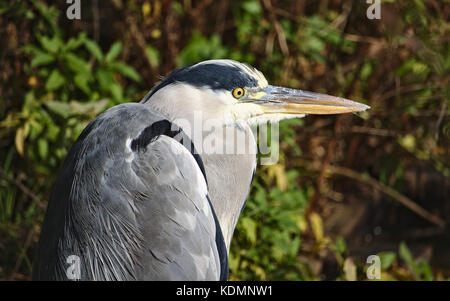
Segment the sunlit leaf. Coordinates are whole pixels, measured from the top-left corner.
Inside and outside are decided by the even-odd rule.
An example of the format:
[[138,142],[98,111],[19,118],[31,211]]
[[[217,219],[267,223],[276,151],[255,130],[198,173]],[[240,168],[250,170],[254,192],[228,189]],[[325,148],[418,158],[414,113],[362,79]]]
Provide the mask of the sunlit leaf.
[[150,14],[151,10],[151,4],[148,2],[144,2],[141,7],[141,10],[144,17],[148,16]]
[[120,41],[116,41],[111,47],[107,53],[105,59],[106,62],[111,62],[116,59],[121,52],[122,50],[122,44]]
[[401,242],[399,246],[399,254],[400,258],[404,260],[408,265],[415,274],[416,272],[416,267],[415,263],[414,258],[411,253],[405,242]]
[[257,236],[257,223],[252,219],[247,217],[243,217],[242,220],[242,227],[245,231],[247,237],[252,244],[253,244],[256,242]]
[[51,53],[57,53],[60,48],[61,48],[63,43],[61,39],[56,35],[55,36],[51,38],[47,36],[42,36],[39,38],[38,38],[44,50],[45,50]]
[[48,152],[48,143],[46,139],[41,138],[39,139],[38,139],[37,143],[39,156],[43,159],[46,159]]
[[342,237],[338,237],[334,245],[333,245],[336,251],[340,254],[344,254],[347,250],[347,246],[345,241]]
[[113,83],[110,88],[111,95],[112,95],[115,100],[122,100],[123,96],[123,91],[122,87],[118,84],[117,83]]
[[65,80],[62,74],[56,69],[54,69],[47,80],[45,88],[50,91],[53,91],[57,89],[62,86],[65,82]]
[[137,82],[138,82],[142,79],[141,78],[138,72],[132,67],[122,62],[114,62],[110,64],[110,66],[121,74]]
[[25,139],[24,130],[23,128],[18,128],[16,132],[15,139],[15,144],[17,152],[22,156],[23,156],[24,152],[24,143]]
[[67,65],[73,72],[78,73],[90,73],[91,68],[88,62],[87,62],[82,58],[72,53],[69,53],[65,55],[65,59],[67,63]]
[[101,49],[99,45],[94,41],[87,39],[84,42],[85,45],[88,50],[98,61],[102,61],[103,59],[103,54]]
[[209,38],[205,37],[198,33],[194,33],[189,41],[187,45],[183,50],[177,57],[177,62],[178,66],[185,66],[192,63],[208,59],[218,59],[227,57],[228,49],[222,44],[221,39],[218,35],[213,35]]
[[108,106],[109,100],[107,99],[103,99],[103,100],[92,102],[85,102],[71,101],[70,103],[71,111],[75,113],[88,115],[92,115],[94,116],[102,112]]
[[90,77],[89,77],[84,74],[80,74],[82,73],[75,75],[74,80],[75,85],[78,86],[81,90],[87,94],[89,94],[90,93],[89,82]]
[[323,230],[323,223],[322,219],[320,215],[314,212],[310,214],[310,221],[313,233],[315,238],[317,242],[322,242],[322,241],[324,237]]
[[83,44],[86,39],[86,34],[85,32],[81,32],[78,36],[77,38],[70,38],[64,46],[63,49],[65,51],[71,51],[76,49]]
[[416,146],[416,139],[413,134],[408,134],[403,137],[399,137],[398,140],[399,144],[409,151],[412,152],[415,150]]
[[395,261],[396,259],[396,254],[395,252],[387,251],[385,252],[381,252],[377,254],[380,258],[381,266],[382,269],[386,270],[390,268]]
[[64,118],[66,118],[71,115],[71,108],[69,104],[58,101],[47,101],[45,104],[48,109],[53,112],[59,115]]
[[38,66],[47,65],[55,61],[55,57],[53,55],[40,51],[35,51],[31,62],[31,66],[34,67]]
[[96,77],[100,85],[100,88],[105,91],[108,91],[115,82],[114,78],[114,74],[113,71],[106,69],[98,69],[96,73]]
[[349,257],[345,259],[343,269],[346,281],[357,281],[356,266],[353,261],[350,257]]
[[156,48],[149,45],[147,45],[146,48],[147,59],[148,59],[152,67],[158,67],[160,63],[160,58],[158,50]]
[[262,9],[261,6],[260,2],[256,0],[249,0],[251,1],[246,1],[242,3],[242,8],[246,11],[251,14],[257,15],[261,14]]

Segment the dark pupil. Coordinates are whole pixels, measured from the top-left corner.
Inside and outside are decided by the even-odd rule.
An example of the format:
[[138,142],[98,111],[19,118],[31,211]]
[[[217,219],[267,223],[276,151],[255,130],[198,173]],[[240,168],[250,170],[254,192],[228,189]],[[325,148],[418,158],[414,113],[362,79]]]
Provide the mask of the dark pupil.
[[241,95],[242,91],[240,90],[238,90],[237,93],[239,95]]

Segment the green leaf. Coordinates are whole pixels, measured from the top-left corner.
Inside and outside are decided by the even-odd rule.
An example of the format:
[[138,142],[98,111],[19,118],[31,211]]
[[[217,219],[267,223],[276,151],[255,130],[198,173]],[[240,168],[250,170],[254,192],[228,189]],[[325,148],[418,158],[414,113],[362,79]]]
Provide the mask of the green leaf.
[[119,54],[121,53],[122,49],[122,45],[120,41],[116,41],[111,47],[106,55],[105,60],[105,61],[109,63],[116,59]]
[[417,269],[419,270],[422,277],[421,280],[429,281],[433,281],[434,279],[434,277],[431,269],[429,264],[425,261],[424,260],[420,260],[417,264]]
[[61,39],[56,35],[54,37],[50,38],[46,36],[44,36],[38,37],[38,39],[44,49],[45,50],[51,53],[57,53],[60,48],[62,47],[63,43]]
[[414,67],[414,66],[417,62],[418,61],[414,58],[408,58],[407,60],[403,62],[403,64],[394,71],[394,74],[399,77],[402,77],[406,75],[407,74],[411,73]]
[[108,91],[113,84],[115,83],[114,76],[113,72],[107,69],[101,68],[102,69],[98,69],[96,73],[96,77],[99,83],[100,87],[103,91]]
[[386,252],[381,252],[377,254],[380,257],[381,267],[384,270],[386,270],[390,268],[396,259],[396,254],[395,252],[385,251]]
[[149,45],[147,45],[146,48],[147,59],[149,60],[151,66],[154,67],[154,68],[159,66],[160,62],[160,57],[159,52],[156,48]]
[[30,44],[28,44],[23,46],[23,49],[26,54],[33,54],[33,55],[37,53],[42,52],[42,50],[34,45]]
[[182,4],[177,2],[173,2],[172,4],[172,8],[178,16],[182,16],[184,13],[183,5]]
[[80,45],[84,42],[74,38],[70,38],[67,42],[64,47],[64,51],[69,51],[74,50],[80,46]]
[[43,51],[39,48],[33,45],[29,44],[23,47],[24,52],[33,56],[33,58],[31,62],[31,67],[32,67],[49,64],[55,60],[55,56],[51,54],[47,53]]
[[300,242],[301,244],[300,238],[301,237],[297,236],[292,240],[290,247],[290,254],[291,256],[295,256],[298,252],[300,247]]
[[83,74],[80,73],[74,76],[74,81],[75,85],[81,89],[84,93],[89,94],[90,94],[90,89],[88,83],[90,79],[91,78]]
[[210,59],[218,59],[228,57],[229,51],[222,43],[220,38],[217,34],[212,35],[209,39],[203,36],[196,32],[194,33],[186,46],[180,53],[177,58],[177,65],[181,67],[196,62],[203,60]]
[[347,246],[345,241],[342,237],[338,237],[334,245],[333,246],[336,251],[340,254],[344,254],[347,250]]
[[94,41],[87,39],[84,42],[85,45],[88,50],[98,61],[102,61],[103,59],[103,54],[101,49],[98,44]]
[[118,84],[117,83],[113,83],[110,88],[111,95],[112,95],[114,99],[118,101],[122,100],[123,96],[123,91],[122,87]]
[[41,66],[43,65],[47,65],[55,61],[55,57],[49,54],[42,52],[38,52],[37,54],[36,52],[31,62],[31,67]]
[[1,4],[6,6],[1,6],[0,9],[0,15],[5,13],[9,11],[7,10],[10,10],[11,6],[9,6],[5,3],[4,5],[3,3]]
[[83,102],[72,101],[71,100],[70,105],[72,112],[85,115],[92,115],[94,116],[104,111],[108,105],[109,101],[108,99],[103,99],[103,100],[92,102],[83,103]]
[[62,74],[56,69],[54,69],[47,80],[46,85],[46,89],[50,91],[53,91],[57,89],[62,86],[65,82],[65,80]]
[[367,79],[371,74],[373,71],[373,66],[371,62],[369,61],[367,62],[365,62],[361,70],[360,74],[361,80],[367,80]]
[[40,1],[36,0],[30,0],[33,4],[47,21],[50,25],[52,29],[53,32],[57,33],[61,32],[60,31],[56,23],[56,21],[58,18],[60,11],[61,10],[56,9],[56,7],[51,6],[49,7],[41,3]]
[[251,0],[253,1],[246,1],[242,4],[242,8],[250,14],[257,15],[261,14],[262,9],[261,6],[260,2],[256,0]]
[[59,126],[53,123],[48,123],[47,125],[45,134],[47,138],[47,140],[52,141],[57,141],[58,137],[59,132],[60,134],[60,130]]
[[242,227],[245,231],[246,236],[253,246],[254,243],[255,244],[257,237],[257,223],[252,219],[248,217],[243,217],[241,222]]
[[229,255],[229,265],[230,271],[235,271],[237,270],[239,266],[240,258],[239,254],[234,254],[234,252],[230,252]]
[[46,139],[40,138],[39,140],[38,138],[37,144],[39,156],[43,159],[46,159],[48,154],[48,143]]
[[24,142],[26,137],[23,128],[18,128],[16,132],[15,140],[15,144],[17,151],[20,155],[23,155],[24,153]]
[[81,58],[72,53],[69,53],[65,55],[65,59],[68,67],[69,67],[69,69],[76,73],[90,73],[91,68],[88,62],[87,62]]
[[404,260],[408,265],[411,269],[413,273],[417,276],[417,268],[415,263],[414,258],[411,253],[405,242],[401,242],[399,246],[399,254],[400,258]]
[[114,62],[110,64],[110,67],[117,71],[121,74],[137,82],[141,82],[141,78],[137,71],[132,67],[122,62]]
[[288,233],[284,232],[274,232],[273,235],[272,241],[276,247],[280,249],[284,255],[284,256],[289,255],[291,256],[295,254],[291,254],[292,248],[291,250],[292,241]]
[[69,104],[58,101],[48,101],[44,103],[48,109],[56,114],[62,116],[60,117],[66,118],[70,116],[71,114],[71,108]]
[[409,151],[412,152],[415,150],[417,142],[415,137],[411,134],[406,134],[406,135],[397,139],[399,144]]
[[323,225],[323,221],[320,215],[315,212],[314,212],[310,214],[310,220],[312,231],[314,235],[316,240],[318,243],[322,242],[324,238]]

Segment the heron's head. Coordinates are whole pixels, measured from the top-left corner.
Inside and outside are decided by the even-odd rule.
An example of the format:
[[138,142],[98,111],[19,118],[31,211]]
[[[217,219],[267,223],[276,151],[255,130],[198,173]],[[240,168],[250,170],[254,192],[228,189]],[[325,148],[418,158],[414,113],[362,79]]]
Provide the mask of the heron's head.
[[209,60],[174,71],[155,87],[150,92],[141,102],[150,104],[172,118],[184,118],[196,111],[201,111],[204,119],[212,118],[221,120],[225,123],[231,123],[237,121],[245,121],[251,124],[300,117],[306,114],[336,114],[365,111],[370,108],[369,106],[343,98],[312,92],[269,85],[263,74],[251,66],[231,60]]

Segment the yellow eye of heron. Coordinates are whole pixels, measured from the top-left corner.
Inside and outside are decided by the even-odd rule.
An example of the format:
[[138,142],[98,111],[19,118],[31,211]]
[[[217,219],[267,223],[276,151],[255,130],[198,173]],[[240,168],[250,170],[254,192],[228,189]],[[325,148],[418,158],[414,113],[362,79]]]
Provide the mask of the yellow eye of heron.
[[235,88],[232,92],[233,98],[234,96],[237,100],[238,99],[245,95],[244,90],[244,89],[239,87],[237,88]]

